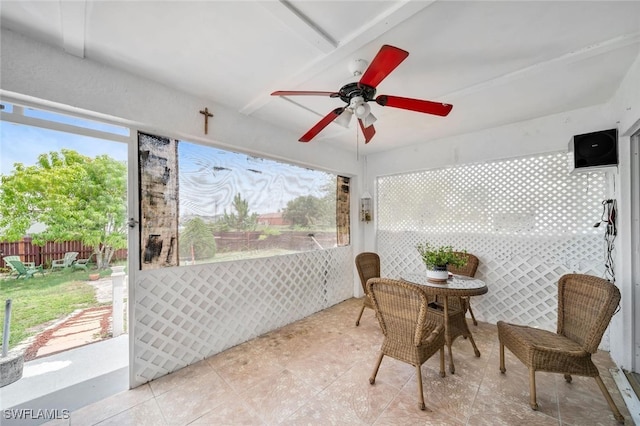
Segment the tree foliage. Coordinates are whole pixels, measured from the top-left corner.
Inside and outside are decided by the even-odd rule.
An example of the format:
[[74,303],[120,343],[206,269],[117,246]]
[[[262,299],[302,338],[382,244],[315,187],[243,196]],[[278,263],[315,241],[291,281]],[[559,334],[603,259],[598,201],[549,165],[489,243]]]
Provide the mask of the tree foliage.
[[243,231],[250,231],[255,230],[258,222],[258,213],[250,213],[248,200],[242,199],[240,192],[234,196],[234,199],[232,205],[235,211],[229,213],[225,212],[222,220],[228,228]]
[[300,196],[288,202],[286,207],[283,211],[283,218],[289,221],[293,226],[310,227],[335,227],[336,221],[336,207],[335,180],[330,179],[321,189],[324,194],[321,198],[310,195],[304,196]]
[[336,225],[336,217],[337,213],[336,208],[336,176],[331,176],[321,189],[324,194],[320,199],[321,203],[320,213],[321,213],[319,222],[324,226],[334,228]]
[[200,218],[196,217],[189,220],[185,225],[179,236],[180,256],[185,258],[189,258],[193,261],[202,259],[206,259],[214,257],[216,253],[216,244],[213,232],[213,227]]
[[47,228],[43,231],[32,235],[34,243],[41,245],[49,241],[79,241],[93,248],[99,268],[107,267],[115,250],[126,247],[126,192],[127,174],[126,165],[106,155],[90,158],[72,150],[63,150],[40,155],[36,164],[29,167],[17,162],[11,174],[0,176],[0,238],[11,241],[19,241],[33,224],[40,223]]
[[321,202],[317,197],[310,195],[306,196],[300,196],[288,202],[286,207],[283,212],[283,218],[295,225],[305,227],[309,227],[316,224],[320,216]]

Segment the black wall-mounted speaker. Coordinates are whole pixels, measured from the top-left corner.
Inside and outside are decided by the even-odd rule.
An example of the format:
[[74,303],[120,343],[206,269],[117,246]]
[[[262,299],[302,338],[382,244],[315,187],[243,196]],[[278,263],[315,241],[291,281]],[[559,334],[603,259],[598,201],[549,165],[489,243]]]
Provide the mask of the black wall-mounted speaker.
[[576,169],[581,168],[614,166],[618,165],[617,141],[618,137],[616,129],[605,130],[573,136],[573,142],[574,166]]

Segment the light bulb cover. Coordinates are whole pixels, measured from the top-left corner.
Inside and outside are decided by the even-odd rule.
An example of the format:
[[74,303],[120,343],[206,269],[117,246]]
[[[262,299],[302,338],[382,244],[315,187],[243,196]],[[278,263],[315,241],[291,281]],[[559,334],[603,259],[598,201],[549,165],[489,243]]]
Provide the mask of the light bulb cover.
[[355,115],[360,119],[362,119],[366,117],[370,114],[370,106],[366,103],[362,102],[355,107],[354,110]]
[[344,109],[344,111],[336,118],[334,122],[346,128],[348,128],[350,124],[353,113],[350,109]]
[[371,113],[369,113],[363,120],[362,118],[363,124],[363,126],[366,128],[374,124],[374,122],[378,119]]

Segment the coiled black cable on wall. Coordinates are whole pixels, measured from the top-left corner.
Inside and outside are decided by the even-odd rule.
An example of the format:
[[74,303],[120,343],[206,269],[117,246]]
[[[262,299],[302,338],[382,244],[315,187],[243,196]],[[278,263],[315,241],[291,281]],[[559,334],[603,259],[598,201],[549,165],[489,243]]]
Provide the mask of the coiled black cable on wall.
[[598,227],[602,224],[606,224],[606,228],[604,236],[605,242],[605,278],[611,282],[615,283],[615,274],[613,254],[614,244],[617,234],[617,227],[616,223],[617,217],[617,207],[616,200],[612,199],[607,199],[602,202],[603,210],[600,222],[596,223],[593,227]]

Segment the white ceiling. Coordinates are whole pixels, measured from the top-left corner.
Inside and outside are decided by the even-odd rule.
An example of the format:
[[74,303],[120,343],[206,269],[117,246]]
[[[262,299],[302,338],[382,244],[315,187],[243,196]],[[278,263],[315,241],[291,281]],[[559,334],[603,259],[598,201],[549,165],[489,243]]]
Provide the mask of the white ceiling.
[[[358,80],[348,72],[349,61],[362,58],[370,61],[384,43],[409,51],[411,55],[377,87],[377,93],[445,102],[455,106],[447,118],[370,104],[377,118],[375,138],[360,152],[369,153],[608,102],[640,50],[640,1],[283,1],[62,1],[3,0],[0,10],[1,26],[53,45],[73,55],[97,61],[220,103],[234,110],[294,131],[301,136],[332,109],[345,105],[338,99],[300,95],[288,99],[269,96],[273,90],[337,91],[344,84]],[[309,143],[331,144],[355,151],[357,133],[354,120],[348,129],[332,123]]]

